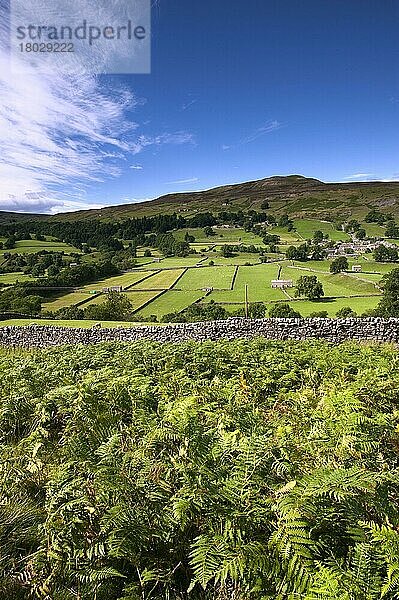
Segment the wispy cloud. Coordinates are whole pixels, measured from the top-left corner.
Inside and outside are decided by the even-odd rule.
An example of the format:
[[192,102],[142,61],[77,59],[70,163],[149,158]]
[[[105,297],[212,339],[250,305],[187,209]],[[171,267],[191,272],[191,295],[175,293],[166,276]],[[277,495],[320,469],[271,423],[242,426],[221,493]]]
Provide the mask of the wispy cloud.
[[198,177],[194,177],[192,178],[184,179],[168,182],[165,183],[168,185],[177,185],[193,183],[200,181]]
[[181,110],[184,111],[188,110],[191,107],[198,102],[198,99],[193,99],[191,100],[186,102],[181,106]]
[[142,165],[138,164],[134,165],[132,165],[131,164],[130,169],[137,170],[143,170],[144,167]]
[[267,134],[271,133],[282,128],[283,124],[276,120],[272,120],[267,122],[248,135],[244,137],[236,143],[231,145],[223,144],[222,146],[222,150],[225,151],[239,147],[253,142]]
[[154,136],[140,135],[134,143],[132,144],[130,149],[134,155],[138,154],[148,147],[158,147],[165,145],[195,144],[195,140],[193,134],[183,131],[172,133],[164,133],[160,135]]
[[[8,52],[2,40],[6,40],[5,18],[0,6],[0,210],[56,212],[78,209],[93,206],[85,193],[91,184],[99,184],[121,175],[125,162],[151,146],[159,147],[165,144],[194,144],[194,137],[188,132],[182,131],[162,133],[151,137],[140,134],[140,125],[132,118],[132,114],[142,102],[132,91],[114,82],[108,84],[82,69],[75,76],[65,74],[52,62],[47,70],[25,69],[24,77],[16,77],[10,72]],[[131,168],[139,170],[143,167],[134,164]]]
[[345,177],[345,181],[366,181],[375,180],[376,178],[374,174],[368,173],[358,173]]

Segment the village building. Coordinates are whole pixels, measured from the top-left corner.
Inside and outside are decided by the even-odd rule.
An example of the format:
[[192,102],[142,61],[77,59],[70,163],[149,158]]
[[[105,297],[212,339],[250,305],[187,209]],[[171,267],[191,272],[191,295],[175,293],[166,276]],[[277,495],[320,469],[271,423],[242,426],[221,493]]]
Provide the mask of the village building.
[[293,286],[293,281],[291,280],[272,280],[271,283],[271,287],[274,288],[284,289],[287,288],[292,288]]
[[352,268],[352,272],[361,272],[362,270],[362,266],[360,265],[353,265]]
[[112,287],[108,287],[102,288],[102,292],[104,293],[117,292],[119,293],[123,291],[123,286],[110,286]]

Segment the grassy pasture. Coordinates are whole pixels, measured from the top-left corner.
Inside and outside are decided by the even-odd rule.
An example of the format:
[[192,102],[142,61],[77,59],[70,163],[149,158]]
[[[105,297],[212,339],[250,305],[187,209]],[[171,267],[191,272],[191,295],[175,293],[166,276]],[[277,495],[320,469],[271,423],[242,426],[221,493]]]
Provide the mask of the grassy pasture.
[[203,244],[208,246],[216,243],[229,244],[237,244],[242,243],[246,245],[254,244],[257,245],[262,245],[262,239],[251,232],[246,232],[243,228],[237,227],[212,227],[215,234],[214,236],[205,236],[203,229],[184,229],[173,233],[177,240],[183,241],[186,233],[195,237],[195,244]]
[[[317,276],[319,280],[323,285],[325,296],[331,296],[336,297],[345,296],[368,295],[373,295],[379,292],[372,283],[363,281],[355,276],[349,275],[344,273],[336,274],[330,274],[318,273]],[[282,279],[291,279],[296,283],[301,276],[306,276],[313,275],[308,270],[296,267],[285,265],[282,271]]]
[[346,233],[342,231],[337,231],[332,223],[320,220],[306,219],[298,219],[293,222],[299,236],[304,240],[313,238],[314,232],[317,231],[321,231],[325,234],[328,234],[329,238],[334,241],[346,241],[350,240],[350,236]]
[[[83,328],[89,328],[96,324],[99,321],[91,320],[67,320],[37,319],[31,318],[29,319],[16,319],[0,321],[0,327],[13,326],[28,326],[33,323],[39,325],[47,325],[60,327]],[[101,324],[103,328],[127,327],[131,327],[136,325],[140,325],[140,323],[116,321],[102,321]]]
[[80,251],[72,246],[61,242],[53,241],[22,240],[16,242],[16,247],[10,250],[4,249],[0,250],[0,255],[5,253],[16,254],[30,253],[31,254],[44,250],[51,252],[64,252],[68,254],[73,253],[80,253]]
[[[132,292],[128,291],[126,294],[135,311],[137,310],[146,303],[156,297],[160,292],[148,291],[142,291]],[[102,294],[99,296],[94,298],[90,301],[84,304],[83,308],[86,308],[90,306],[97,305],[101,304],[105,302],[107,298],[107,294]]]
[[230,289],[235,269],[235,266],[215,267],[202,267],[194,269],[189,269],[178,283],[178,288],[184,290],[199,290],[206,287],[212,287],[218,289]]
[[164,315],[173,312],[179,312],[203,297],[203,293],[200,291],[191,291],[171,290],[157,298],[142,310],[140,310],[140,314],[147,318],[151,315],[163,316]]
[[100,292],[105,287],[121,286],[124,288],[133,284],[134,284],[142,279],[146,276],[145,272],[136,271],[116,276],[111,277],[88,284],[82,287],[80,291],[83,292],[89,292],[95,290]]
[[12,273],[0,274],[0,284],[9,285],[15,284],[15,283],[19,282],[34,281],[35,279],[30,276],[25,274],[21,272],[14,272],[16,273]]
[[329,301],[310,302],[299,300],[301,301],[289,302],[290,306],[299,312],[302,316],[306,317],[314,312],[327,311],[329,317],[334,317],[339,310],[348,306],[359,315],[368,310],[375,309],[379,301],[379,297],[362,297],[358,298],[339,298]]
[[72,306],[78,303],[88,299],[91,297],[91,293],[86,293],[79,291],[74,291],[57,298],[48,299],[44,301],[42,306],[44,311],[51,311],[53,312],[66,307]]
[[180,276],[184,271],[184,269],[176,269],[172,270],[165,270],[161,271],[139,283],[135,285],[132,289],[136,290],[143,289],[141,290],[158,289],[168,289]]
[[159,263],[150,263],[143,266],[144,270],[163,269],[169,269],[182,268],[186,267],[195,266],[201,259],[201,255],[195,256],[191,256],[185,257],[170,257],[162,259]]

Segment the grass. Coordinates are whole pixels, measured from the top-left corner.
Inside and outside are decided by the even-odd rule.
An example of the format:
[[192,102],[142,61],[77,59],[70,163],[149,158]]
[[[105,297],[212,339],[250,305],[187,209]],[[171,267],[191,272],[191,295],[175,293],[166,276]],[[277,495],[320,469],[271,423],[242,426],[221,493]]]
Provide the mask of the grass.
[[184,290],[200,290],[207,287],[218,289],[230,289],[235,270],[235,266],[225,266],[215,267],[203,267],[195,269],[189,269],[178,283],[178,288]]
[[242,243],[245,245],[255,244],[256,245],[262,245],[262,239],[251,232],[246,232],[243,228],[237,227],[226,228],[222,227],[212,227],[215,234],[214,236],[206,236],[203,231],[203,229],[184,229],[173,233],[177,240],[183,241],[186,233],[195,237],[195,243],[207,245],[207,247],[216,243],[229,244],[237,244]]
[[30,253],[28,254],[36,253],[42,250],[46,250],[50,252],[64,252],[68,254],[73,253],[80,253],[80,251],[72,246],[61,242],[53,241],[22,240],[16,242],[16,247],[10,250],[4,249],[0,250],[0,254],[9,253],[13,254],[17,254]]
[[60,309],[75,305],[76,304],[91,297],[90,293],[79,292],[81,291],[76,291],[64,295],[60,297],[46,300],[43,304],[43,310],[48,311],[54,312]]
[[328,234],[329,238],[334,241],[346,241],[350,240],[350,236],[346,233],[342,231],[337,231],[332,223],[324,221],[311,219],[298,219],[294,221],[294,226],[299,236],[303,239],[312,239],[315,231],[321,231],[325,234]]
[[331,301],[310,302],[308,301],[298,301],[289,303],[295,310],[299,311],[302,316],[306,317],[314,312],[327,311],[329,316],[334,317],[340,309],[348,306],[359,315],[360,315],[367,310],[375,309],[379,301],[379,297],[363,297],[361,298],[338,298]]
[[[149,291],[140,291],[136,292],[127,292],[126,294],[135,311],[154,298],[159,294],[159,292]],[[90,306],[101,304],[105,302],[107,298],[107,294],[102,294],[99,296],[94,298],[90,301],[84,304],[82,308],[86,308]]]
[[[363,295],[374,295],[379,292],[372,283],[363,281],[357,277],[347,274],[342,273],[338,274],[332,274],[318,273],[317,278],[323,285],[325,296],[333,297]],[[284,265],[282,272],[282,279],[291,279],[295,282],[302,276],[308,276],[312,274],[308,270],[287,265]]]
[[[28,319],[15,319],[3,321],[0,321],[0,327],[11,326],[28,326],[32,324],[56,326],[60,327],[83,328],[89,328],[96,324],[99,321],[91,320],[56,320],[44,319],[36,320],[33,318]],[[137,326],[143,324],[136,322],[108,321],[102,321],[101,324],[104,328],[127,327]]]
[[158,298],[157,298],[142,310],[141,309],[139,314],[148,317],[152,315],[162,316],[172,312],[179,312],[203,297],[203,293],[196,291],[190,291],[170,290]]
[[151,263],[146,265],[145,264],[143,268],[147,270],[150,269],[165,269],[182,268],[186,267],[195,266],[201,259],[201,255],[193,256],[192,255],[187,257],[171,257],[162,259],[159,263]]
[[367,223],[363,222],[362,224],[362,228],[364,228],[366,232],[367,237],[381,238],[385,237],[385,228],[377,224],[373,223]]
[[20,272],[16,272],[14,273],[1,274],[0,277],[0,284],[8,285],[18,283],[16,282],[34,281],[35,279],[30,276]]
[[107,287],[120,286],[124,289],[129,286],[139,281],[145,277],[146,273],[137,271],[111,277],[83,286],[81,289],[82,292],[98,291],[101,292],[103,288]]
[[184,271],[184,269],[176,269],[174,270],[165,270],[158,273],[135,285],[132,289],[134,290],[143,289],[141,290],[160,289],[169,289],[181,275]]

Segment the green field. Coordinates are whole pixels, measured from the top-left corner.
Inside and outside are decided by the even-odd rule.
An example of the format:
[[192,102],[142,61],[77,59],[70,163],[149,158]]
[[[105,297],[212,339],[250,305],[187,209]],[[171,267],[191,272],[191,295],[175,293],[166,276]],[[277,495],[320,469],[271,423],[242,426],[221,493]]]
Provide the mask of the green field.
[[54,312],[60,309],[75,305],[90,298],[92,294],[79,291],[74,291],[59,297],[45,300],[42,306],[44,311],[49,311]]
[[122,286],[124,290],[127,287],[135,284],[148,275],[144,272],[139,272],[131,272],[116,276],[111,277],[86,285],[81,288],[81,291],[85,292],[96,291],[101,292],[103,288],[116,286]]
[[241,244],[248,245],[253,244],[258,246],[262,245],[262,239],[251,232],[246,232],[242,227],[211,227],[216,234],[212,236],[205,236],[203,229],[184,229],[173,233],[178,240],[183,241],[186,233],[188,233],[195,238],[195,244],[200,244],[209,246],[217,243],[228,244]]
[[34,281],[35,279],[30,276],[25,274],[21,272],[18,272],[14,273],[0,274],[0,284],[7,285],[11,285],[17,283],[17,282]]
[[65,252],[66,254],[75,253],[80,253],[80,251],[72,246],[61,242],[46,240],[48,241],[26,240],[16,241],[16,247],[10,250],[4,249],[0,250],[0,255],[5,253],[16,254],[30,253],[31,254],[38,252],[42,250],[46,250],[50,252]]
[[178,288],[184,290],[200,290],[204,288],[226,289],[230,289],[235,269],[235,266],[215,267],[201,267],[194,269],[188,269],[182,278],[178,283]]
[[[363,281],[354,275],[345,273],[333,274],[317,273],[318,279],[323,285],[325,296],[338,296],[374,295],[379,292],[374,285],[370,282]],[[308,276],[312,274],[305,269],[284,265],[281,277],[283,279],[291,279],[295,282],[302,276]],[[290,295],[290,290],[287,290]]]
[[325,234],[328,234],[329,238],[334,241],[346,241],[350,240],[350,236],[345,232],[336,230],[331,222],[311,219],[298,219],[294,221],[294,226],[299,236],[304,240],[312,238],[315,231],[321,231]]
[[132,289],[133,291],[140,289],[144,290],[165,289],[169,289],[183,273],[185,269],[176,269],[172,270],[167,270],[161,271],[148,278],[141,282],[135,285]]
[[301,315],[305,317],[314,312],[327,311],[330,317],[334,317],[339,309],[346,307],[349,307],[356,312],[359,316],[368,310],[375,309],[379,301],[379,297],[364,297],[360,298],[339,298],[329,301],[310,302],[308,301],[297,301],[289,303],[292,308],[300,312]]
[[162,259],[159,263],[150,263],[143,266],[144,270],[165,269],[182,268],[186,267],[195,266],[201,259],[201,255],[195,256],[190,256],[182,258],[176,257],[171,257]]
[[160,317],[172,312],[179,312],[203,297],[203,293],[199,291],[190,291],[170,290],[157,298],[146,307],[139,312],[139,315],[146,317],[153,315]]
[[[36,319],[33,318],[29,319],[13,319],[0,321],[0,327],[15,326],[28,326],[33,324],[36,325],[61,327],[82,328],[88,328],[92,327],[98,323],[98,321],[92,320],[75,320],[43,319]],[[109,321],[100,321],[103,328],[128,327],[142,325],[141,323],[137,322]]]
[[[136,311],[145,304],[159,295],[158,291],[130,291],[125,293],[132,306],[134,311]],[[83,305],[83,308],[90,306],[101,304],[105,302],[107,298],[107,294],[102,294],[94,298]]]

